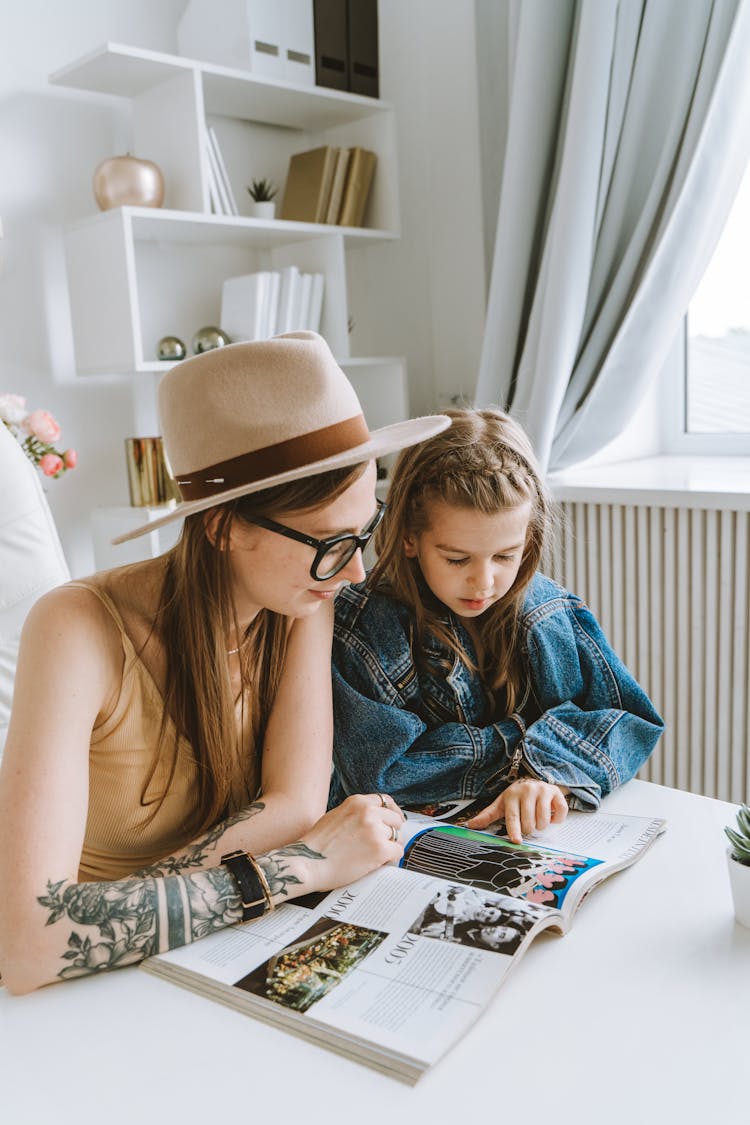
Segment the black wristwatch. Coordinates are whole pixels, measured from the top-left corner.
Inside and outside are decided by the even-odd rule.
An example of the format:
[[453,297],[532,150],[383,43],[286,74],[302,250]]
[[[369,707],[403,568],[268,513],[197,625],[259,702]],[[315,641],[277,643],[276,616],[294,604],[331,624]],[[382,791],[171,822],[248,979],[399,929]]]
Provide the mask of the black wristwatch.
[[247,853],[239,850],[221,856],[221,864],[227,868],[237,884],[240,895],[243,913],[242,918],[243,922],[260,917],[272,906],[265,891],[257,866]]

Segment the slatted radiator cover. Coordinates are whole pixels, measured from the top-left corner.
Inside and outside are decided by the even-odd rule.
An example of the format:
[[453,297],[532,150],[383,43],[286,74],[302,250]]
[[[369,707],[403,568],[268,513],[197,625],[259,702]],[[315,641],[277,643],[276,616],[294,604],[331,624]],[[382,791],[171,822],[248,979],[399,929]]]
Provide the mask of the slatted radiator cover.
[[547,562],[546,573],[587,601],[614,647],[665,718],[666,730],[651,759],[638,775],[644,779],[730,801],[747,800],[750,789],[750,669],[748,627],[750,612],[750,518],[747,511],[724,508],[655,506],[651,504],[561,500],[561,524]]

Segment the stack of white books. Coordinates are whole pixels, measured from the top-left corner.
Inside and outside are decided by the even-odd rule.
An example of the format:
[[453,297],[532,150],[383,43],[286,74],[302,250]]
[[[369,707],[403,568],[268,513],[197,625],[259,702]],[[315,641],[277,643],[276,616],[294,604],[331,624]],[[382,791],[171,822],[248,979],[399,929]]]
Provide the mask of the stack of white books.
[[301,330],[320,331],[325,277],[323,273],[303,273],[294,265],[276,271],[261,271],[227,279],[223,282],[220,325],[233,342],[263,339],[285,332]]

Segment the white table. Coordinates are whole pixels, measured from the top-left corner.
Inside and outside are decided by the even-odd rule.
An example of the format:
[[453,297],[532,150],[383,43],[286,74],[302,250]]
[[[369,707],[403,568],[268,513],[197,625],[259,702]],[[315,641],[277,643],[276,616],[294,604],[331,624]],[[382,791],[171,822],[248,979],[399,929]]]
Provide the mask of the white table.
[[749,1121],[747,1067],[750,1042],[750,930],[734,924],[722,827],[735,819],[732,805],[634,780],[608,800],[607,807],[630,813],[666,816],[669,829],[635,866],[610,878],[589,896],[567,936],[540,935],[469,1034],[413,1088],[132,968],[50,987],[17,999],[0,990],[0,1120],[6,1125],[203,1125],[237,1121],[334,1125],[391,1125],[409,1120],[436,1123],[450,1120],[525,1123],[709,1125],[716,1121]]

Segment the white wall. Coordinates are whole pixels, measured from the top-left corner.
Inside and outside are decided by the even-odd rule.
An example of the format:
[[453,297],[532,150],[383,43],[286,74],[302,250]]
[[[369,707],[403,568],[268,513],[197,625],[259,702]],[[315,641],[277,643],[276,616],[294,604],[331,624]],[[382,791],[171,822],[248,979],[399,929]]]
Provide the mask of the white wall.
[[484,326],[485,289],[473,0],[380,0],[381,96],[395,106],[398,138],[402,236],[397,244],[361,249],[362,267],[351,290],[351,315],[368,301],[378,333],[362,351],[406,356],[412,413],[419,414],[446,407],[455,394],[473,394]]
[[[108,40],[172,53],[176,48],[175,31],[184,0],[0,0],[0,150],[3,154],[0,207],[5,237],[0,247],[0,389],[27,395],[30,406],[51,409],[63,427],[62,444],[78,448],[80,468],[45,485],[72,572],[77,576],[93,569],[89,520],[94,505],[128,503],[122,439],[134,430],[131,377],[80,378],[75,376],[62,239],[64,225],[96,211],[90,183],[97,163],[130,145],[129,111],[119,100],[48,86],[48,74]],[[397,108],[403,238],[398,244],[364,249],[353,272],[352,315],[379,327],[359,334],[359,352],[407,356],[412,412],[431,412],[457,393],[471,390],[477,368],[484,316],[484,261],[481,230],[473,0],[380,0],[382,96]]]
[[120,100],[86,95],[48,85],[48,74],[108,40],[174,52],[175,28],[185,0],[0,0],[0,151],[3,155],[0,183],[0,213],[5,234],[0,246],[0,389],[26,395],[30,406],[50,409],[62,426],[62,446],[76,446],[80,455],[79,469],[44,484],[72,572],[79,575],[93,569],[89,530],[89,511],[99,503],[128,503],[122,440],[132,429],[131,387],[129,378],[83,379],[75,377],[62,238],[64,225],[96,210],[90,181],[97,163],[129,145],[129,117]]

